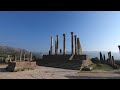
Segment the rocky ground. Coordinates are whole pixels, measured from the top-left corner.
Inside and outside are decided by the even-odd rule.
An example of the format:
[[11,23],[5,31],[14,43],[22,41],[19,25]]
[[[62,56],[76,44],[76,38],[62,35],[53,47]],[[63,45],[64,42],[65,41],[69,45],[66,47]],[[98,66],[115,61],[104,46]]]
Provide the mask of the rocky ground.
[[49,67],[39,66],[34,70],[25,71],[15,72],[7,72],[5,69],[6,65],[0,65],[0,79],[120,79],[120,70],[108,71],[99,71],[85,72],[82,71],[81,73],[79,70],[71,70],[56,68]]

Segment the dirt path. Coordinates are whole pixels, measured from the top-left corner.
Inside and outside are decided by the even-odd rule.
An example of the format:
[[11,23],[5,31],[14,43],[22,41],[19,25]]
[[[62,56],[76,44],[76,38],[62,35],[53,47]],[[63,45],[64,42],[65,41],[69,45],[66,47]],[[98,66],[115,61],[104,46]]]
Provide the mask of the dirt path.
[[0,65],[0,79],[114,79],[112,78],[116,79],[120,79],[120,69],[119,71],[115,70],[117,71],[99,71],[85,72],[81,72],[78,70],[71,70],[56,68],[47,67],[39,66],[34,70],[25,71],[15,72],[6,72],[5,67],[7,66],[5,65]]

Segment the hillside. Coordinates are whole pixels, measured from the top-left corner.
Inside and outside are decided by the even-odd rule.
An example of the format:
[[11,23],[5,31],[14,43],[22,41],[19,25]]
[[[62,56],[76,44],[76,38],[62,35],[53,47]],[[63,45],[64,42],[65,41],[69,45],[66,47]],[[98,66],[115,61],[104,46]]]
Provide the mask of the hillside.
[[21,50],[24,52],[28,53],[28,51],[27,50],[18,48],[6,46],[0,46],[0,56],[6,56],[8,54],[13,55],[11,54],[16,54],[20,53],[20,49]]

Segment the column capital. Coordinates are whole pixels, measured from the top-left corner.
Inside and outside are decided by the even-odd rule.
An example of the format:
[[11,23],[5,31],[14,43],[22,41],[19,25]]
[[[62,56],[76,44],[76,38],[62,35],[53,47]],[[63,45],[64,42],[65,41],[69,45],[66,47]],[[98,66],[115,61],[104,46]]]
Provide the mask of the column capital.
[[63,36],[67,35],[65,34],[64,32]]
[[74,32],[71,32],[71,34],[74,34]]
[[74,37],[77,37],[77,35],[74,35]]

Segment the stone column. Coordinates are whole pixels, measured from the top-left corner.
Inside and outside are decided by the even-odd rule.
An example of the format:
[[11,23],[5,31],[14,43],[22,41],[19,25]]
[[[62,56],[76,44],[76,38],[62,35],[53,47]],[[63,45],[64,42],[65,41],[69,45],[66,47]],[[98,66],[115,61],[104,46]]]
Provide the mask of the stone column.
[[104,60],[106,60],[105,55],[104,53]]
[[119,50],[119,54],[120,52],[120,45],[118,46]]
[[112,66],[112,59],[111,52],[109,52],[110,63]]
[[26,57],[25,59],[26,54],[24,52],[23,60],[25,61]]
[[57,43],[55,39],[55,55],[57,55]]
[[22,61],[22,51],[21,49],[20,54],[19,61]]
[[108,51],[108,63],[110,63],[110,53]]
[[110,55],[109,57],[109,51],[108,54],[108,61],[109,59]]
[[77,38],[77,45],[78,55],[82,55],[82,50],[79,38]]
[[103,60],[103,57],[101,51],[100,54],[100,60]]
[[112,66],[114,66],[115,65],[114,56],[112,56]]
[[30,58],[29,56],[31,62],[32,60],[32,52],[30,52]]
[[112,57],[111,56],[111,52],[109,50],[108,55],[108,63],[111,64]]
[[50,48],[50,55],[52,55],[53,47],[53,37],[51,37],[51,41]]
[[78,36],[74,35],[75,41],[75,55],[77,55],[77,37]]
[[58,35],[56,35],[57,37],[56,48],[56,53],[58,54],[59,42]]
[[64,33],[63,35],[63,55],[67,54],[66,53],[66,38]]
[[74,34],[75,33],[71,32],[71,53],[73,56],[74,52]]
[[109,52],[110,56],[110,61],[112,59],[111,54],[111,52]]

